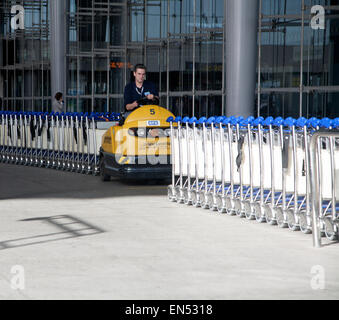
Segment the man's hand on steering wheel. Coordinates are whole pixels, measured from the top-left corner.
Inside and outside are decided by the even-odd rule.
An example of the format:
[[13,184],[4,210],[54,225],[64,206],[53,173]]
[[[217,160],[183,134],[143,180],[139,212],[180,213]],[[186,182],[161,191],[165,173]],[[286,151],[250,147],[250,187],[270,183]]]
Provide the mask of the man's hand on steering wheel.
[[138,100],[137,103],[138,103],[138,107],[145,105],[150,105],[152,104],[157,105],[159,104],[159,100],[156,96],[152,95],[154,97],[151,99],[148,97],[151,95],[148,95],[148,96]]

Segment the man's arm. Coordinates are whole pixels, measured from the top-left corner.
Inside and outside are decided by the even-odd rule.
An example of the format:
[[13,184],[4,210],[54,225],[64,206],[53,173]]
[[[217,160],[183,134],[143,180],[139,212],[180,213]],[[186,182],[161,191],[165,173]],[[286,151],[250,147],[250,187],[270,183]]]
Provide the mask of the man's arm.
[[125,108],[127,111],[131,111],[132,110],[138,106],[137,101],[133,101],[133,98],[130,91],[130,85],[126,85],[124,91],[124,102]]
[[125,108],[127,108],[125,109],[129,111],[132,110],[138,106],[138,105],[137,101],[132,102],[134,103],[126,104]]

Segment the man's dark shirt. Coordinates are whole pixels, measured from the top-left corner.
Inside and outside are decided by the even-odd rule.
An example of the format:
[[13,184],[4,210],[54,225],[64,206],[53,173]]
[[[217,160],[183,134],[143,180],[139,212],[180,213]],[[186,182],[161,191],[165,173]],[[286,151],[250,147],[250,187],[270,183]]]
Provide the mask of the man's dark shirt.
[[143,83],[143,87],[139,89],[138,87],[137,89],[135,82],[130,82],[130,83],[126,85],[124,92],[124,108],[127,112],[126,105],[132,103],[141,99],[145,97],[149,94],[153,94],[155,96],[159,96],[158,91],[156,87],[153,82],[145,80]]

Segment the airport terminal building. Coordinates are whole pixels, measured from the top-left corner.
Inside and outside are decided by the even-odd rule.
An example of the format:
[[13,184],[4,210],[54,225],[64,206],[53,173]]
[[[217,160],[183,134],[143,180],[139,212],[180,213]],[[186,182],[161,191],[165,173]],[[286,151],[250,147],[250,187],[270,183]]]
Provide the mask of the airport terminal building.
[[87,112],[118,112],[123,109],[123,87],[132,79],[133,65],[143,62],[147,67],[147,79],[153,81],[158,87],[162,106],[166,106],[177,115],[255,115],[270,116],[339,117],[339,1],[334,0],[62,0],[2,0],[0,4],[0,110],[50,111],[53,96],[58,91],[63,92],[68,111]]

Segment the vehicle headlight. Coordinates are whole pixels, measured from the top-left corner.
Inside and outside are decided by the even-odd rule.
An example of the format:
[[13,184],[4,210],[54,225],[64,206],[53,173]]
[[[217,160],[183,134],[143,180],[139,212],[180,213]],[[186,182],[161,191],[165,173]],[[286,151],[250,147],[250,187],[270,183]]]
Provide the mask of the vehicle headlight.
[[142,137],[145,136],[145,132],[146,132],[144,128],[138,128],[136,132],[136,134],[138,137]]

